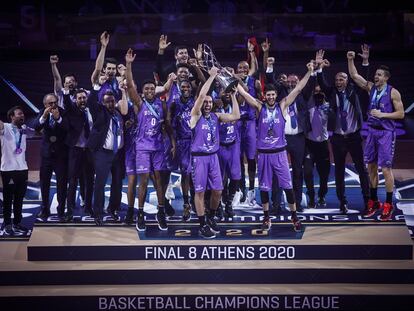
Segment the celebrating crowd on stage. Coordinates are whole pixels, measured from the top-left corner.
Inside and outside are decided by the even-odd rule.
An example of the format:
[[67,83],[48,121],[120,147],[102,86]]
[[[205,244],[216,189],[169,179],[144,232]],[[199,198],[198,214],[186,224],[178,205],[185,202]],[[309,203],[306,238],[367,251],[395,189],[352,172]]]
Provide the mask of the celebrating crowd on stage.
[[[54,80],[54,91],[44,96],[42,110],[32,124],[26,124],[23,109],[17,105],[7,112],[8,123],[0,121],[0,134],[2,153],[0,169],[3,183],[4,234],[23,233],[27,230],[22,224],[22,205],[27,186],[26,138],[36,132],[42,132],[40,179],[42,205],[37,218],[46,219],[50,216],[49,194],[52,172],[56,175],[58,220],[71,223],[76,206],[78,186],[85,213],[94,218],[96,225],[103,225],[106,183],[111,174],[111,189],[107,212],[115,221],[119,220],[123,179],[128,176],[128,210],[123,221],[128,225],[135,223],[138,231],[146,231],[144,208],[149,180],[153,182],[158,202],[156,218],[160,230],[168,230],[168,217],[176,213],[166,196],[172,170],[180,173],[183,204],[182,221],[189,221],[195,211],[199,222],[199,235],[205,238],[215,238],[220,231],[217,221],[224,217],[230,219],[235,215],[234,205],[244,201],[253,208],[256,204],[255,179],[257,175],[263,214],[262,231],[271,229],[271,216],[280,214],[283,191],[291,214],[290,218],[295,231],[302,231],[297,213],[309,209],[326,207],[331,151],[334,163],[336,193],[338,201],[335,205],[343,215],[349,211],[345,189],[345,162],[349,152],[359,177],[365,218],[381,213],[379,220],[386,221],[392,217],[394,180],[392,169],[396,139],[395,120],[405,118],[400,92],[389,84],[390,69],[382,65],[375,69],[373,82],[369,81],[369,46],[364,44],[358,54],[362,60],[360,75],[355,64],[356,52],[343,53],[348,65],[348,73],[338,72],[332,82],[326,80],[325,73],[331,65],[323,50],[317,51],[313,58],[303,62],[303,73],[276,73],[277,65],[274,57],[269,56],[271,46],[267,39],[259,45],[253,39],[246,42],[248,58],[238,63],[237,68],[222,67],[208,46],[201,44],[193,49],[183,46],[175,46],[175,61],[165,67],[164,51],[172,44],[164,34],[160,36],[153,79],[145,80],[131,69],[137,55],[129,48],[122,63],[106,56],[110,35],[104,31],[100,37],[101,48],[87,89],[79,88],[75,74],[59,75],[57,54],[49,57]],[[382,204],[377,194],[379,168],[385,179],[386,198]],[[364,146],[360,130],[365,119],[369,127]],[[307,205],[302,207],[303,179],[306,185]],[[314,166],[319,176],[319,187],[316,194],[314,184]],[[263,59],[257,60],[258,49],[262,49]],[[135,212],[136,195],[138,199],[138,213]]]

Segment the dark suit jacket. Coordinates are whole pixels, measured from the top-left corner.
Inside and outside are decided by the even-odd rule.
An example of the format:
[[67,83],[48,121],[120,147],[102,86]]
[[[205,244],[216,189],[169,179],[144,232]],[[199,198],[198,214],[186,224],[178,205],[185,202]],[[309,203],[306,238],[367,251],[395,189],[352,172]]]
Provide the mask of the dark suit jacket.
[[[317,79],[322,91],[325,93],[326,99],[329,103],[330,107],[328,118],[328,130],[333,131],[336,129],[337,103],[336,95],[337,91],[336,87],[327,83],[323,72],[317,74]],[[359,88],[349,81],[345,91],[346,97],[355,110],[355,115],[357,119],[358,124],[361,129],[363,120],[363,115],[360,103],[359,96],[360,88]]]
[[43,131],[43,135],[41,153],[41,157],[50,157],[56,155],[67,155],[67,149],[65,145],[65,139],[67,135],[67,120],[64,114],[64,110],[58,107],[62,119],[61,123],[56,122],[53,128],[49,123],[51,115],[48,115],[45,122],[41,124],[40,121],[40,117],[43,115],[44,109],[38,114],[33,124],[33,128],[37,131]]
[[[94,151],[101,149],[105,143],[105,139],[106,139],[110,124],[111,118],[112,117],[110,113],[105,106],[98,102],[98,91],[92,90],[88,98],[87,106],[88,106],[92,116],[93,120],[93,127],[90,133],[89,138],[87,143],[87,147]],[[123,119],[121,115],[117,110],[116,112],[118,115],[119,120]]]
[[77,143],[83,129],[84,119],[84,112],[79,109],[76,104],[72,102],[70,95],[63,95],[63,101],[65,109],[65,116],[67,120],[67,134],[65,142],[69,147],[74,147]]
[[[170,73],[176,73],[177,70],[176,63],[171,63],[166,67],[164,67],[164,55],[161,55],[157,54],[156,59],[156,64],[155,71],[158,75],[161,82],[166,82]],[[190,72],[192,76],[191,78],[190,76],[190,80],[194,80],[193,79],[197,80],[197,74],[195,70],[191,67],[189,68]]]

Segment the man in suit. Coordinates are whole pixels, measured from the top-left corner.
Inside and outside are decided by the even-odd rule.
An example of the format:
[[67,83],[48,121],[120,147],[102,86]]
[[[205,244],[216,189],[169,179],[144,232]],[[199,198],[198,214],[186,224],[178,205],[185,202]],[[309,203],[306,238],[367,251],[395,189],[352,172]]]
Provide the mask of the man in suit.
[[74,93],[75,103],[72,102],[71,96],[68,91],[64,91],[63,100],[64,106],[66,111],[65,116],[67,120],[67,134],[65,142],[69,149],[68,174],[69,183],[67,197],[67,204],[68,208],[67,217],[68,222],[73,219],[73,210],[76,205],[76,191],[79,177],[83,176],[85,183],[85,213],[93,217],[92,204],[92,197],[94,181],[94,168],[92,154],[86,145],[93,123],[92,116],[87,105],[87,93],[84,89],[79,89]]
[[[110,171],[112,176],[111,191],[111,200],[109,212],[114,220],[118,220],[119,218],[114,207],[120,205],[122,188],[122,181],[124,174],[123,147],[124,143],[123,122],[120,112],[115,108],[116,104],[116,100],[114,95],[111,91],[107,91],[103,96],[101,102],[98,102],[98,93],[100,89],[100,85],[94,85],[93,89],[88,99],[88,106],[93,118],[93,127],[88,138],[87,147],[92,151],[96,175],[95,179],[93,208],[95,216],[95,223],[99,226],[103,225],[102,217],[104,202],[104,191],[107,178]],[[123,88],[122,93],[122,98],[117,105],[128,105],[125,91]]]
[[[317,74],[317,80],[330,105],[328,120],[328,130],[334,132],[330,140],[333,152],[335,167],[335,180],[337,197],[340,202],[340,211],[345,215],[348,210],[348,202],[345,195],[345,165],[347,153],[350,153],[360,180],[362,193],[365,205],[366,207],[369,197],[369,187],[367,171],[365,167],[363,158],[362,139],[360,132],[363,120],[359,97],[360,89],[349,83],[347,74],[343,72],[338,72],[335,76],[335,85],[330,85],[326,82],[323,71],[323,68],[330,64],[328,61],[323,59],[324,51],[322,49],[316,53],[316,62],[320,69]],[[364,45],[362,50],[363,62],[367,69],[369,51],[368,47]]]
[[37,131],[43,130],[43,136],[41,152],[40,183],[42,198],[42,207],[37,217],[45,220],[50,215],[49,196],[52,173],[55,172],[57,184],[57,194],[58,208],[57,206],[58,216],[60,221],[65,221],[64,213],[66,202],[68,153],[67,147],[64,142],[66,137],[66,128],[65,124],[66,120],[62,115],[63,109],[58,106],[58,98],[55,94],[51,93],[45,95],[43,99],[44,108],[35,119],[33,127]]

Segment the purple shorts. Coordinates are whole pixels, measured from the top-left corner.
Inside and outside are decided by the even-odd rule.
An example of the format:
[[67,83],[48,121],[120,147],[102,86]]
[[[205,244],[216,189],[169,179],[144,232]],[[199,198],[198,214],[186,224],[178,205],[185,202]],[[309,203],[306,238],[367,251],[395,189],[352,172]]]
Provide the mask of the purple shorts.
[[242,157],[245,153],[247,158],[247,159],[252,160],[250,159],[255,159],[256,155],[256,143],[257,139],[256,134],[256,120],[248,120],[244,121],[240,121],[240,125],[241,149],[240,147]]
[[133,142],[131,145],[127,146],[125,146],[125,160],[126,174],[129,175],[135,175],[136,173],[136,156],[135,145]]
[[182,174],[187,174],[187,175],[191,173],[190,151],[191,145],[191,140],[177,140],[176,147],[176,162]]
[[286,150],[281,152],[273,153],[258,153],[258,171],[259,187],[261,191],[270,191],[272,188],[272,181],[273,173],[278,179],[279,187],[283,189],[292,189],[291,174],[290,175],[288,160]]
[[159,171],[163,170],[164,153],[163,149],[158,151],[137,151],[136,154],[136,174],[140,174],[149,173],[155,171]]
[[383,167],[392,167],[394,155],[396,139],[396,135],[395,131],[380,130],[369,128],[365,143],[364,158],[365,163],[377,163],[378,166]]
[[217,153],[212,154],[200,156],[192,156],[191,160],[192,162],[192,176],[194,187],[196,193],[203,192],[207,190],[223,190],[222,179],[220,168],[219,161]]
[[233,180],[241,180],[241,174],[240,151],[240,146],[238,142],[236,142],[231,145],[227,146],[220,145],[219,152],[219,157],[221,173],[222,176],[226,175],[228,177]]

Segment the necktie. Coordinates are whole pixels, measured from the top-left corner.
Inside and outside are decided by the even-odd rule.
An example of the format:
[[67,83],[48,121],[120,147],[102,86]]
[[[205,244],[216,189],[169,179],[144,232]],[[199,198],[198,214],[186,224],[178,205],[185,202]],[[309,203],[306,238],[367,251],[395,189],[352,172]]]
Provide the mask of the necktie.
[[56,122],[53,117],[54,116],[49,116],[49,126],[52,128],[54,128]]
[[88,116],[88,112],[86,110],[83,112],[84,120],[84,135],[87,140],[88,138],[90,133],[90,129]]
[[345,93],[343,92],[339,92],[338,95],[340,107],[340,113],[341,127],[342,131],[347,131],[348,128],[347,123],[346,117],[347,113],[344,109],[345,101]]
[[113,151],[115,154],[118,150],[118,119],[116,115],[113,115],[112,118],[112,124],[113,142]]
[[315,106],[314,108],[314,112],[312,120],[312,131],[315,135],[316,136],[320,136],[322,127],[321,116],[321,114],[318,106]]
[[289,113],[291,120],[291,125],[292,129],[296,129],[297,127],[297,120],[296,116],[295,109],[294,110],[295,103],[294,103],[289,106]]

